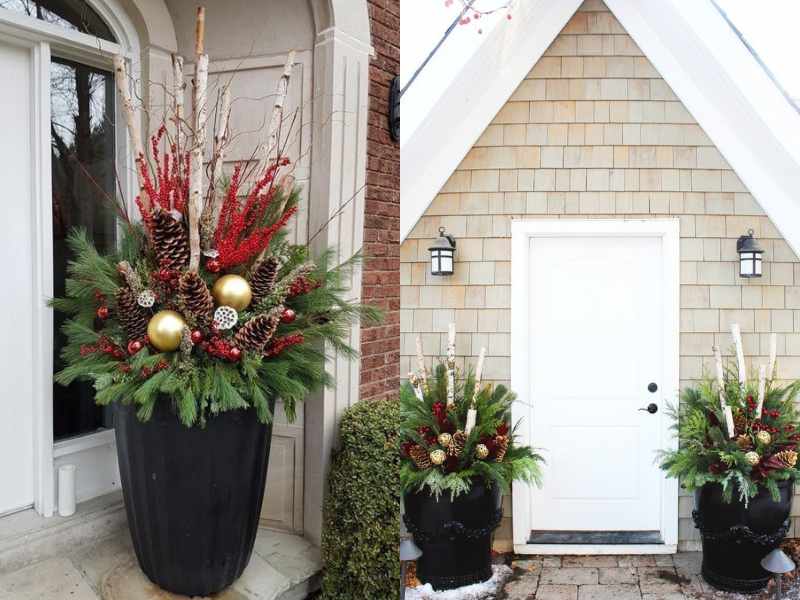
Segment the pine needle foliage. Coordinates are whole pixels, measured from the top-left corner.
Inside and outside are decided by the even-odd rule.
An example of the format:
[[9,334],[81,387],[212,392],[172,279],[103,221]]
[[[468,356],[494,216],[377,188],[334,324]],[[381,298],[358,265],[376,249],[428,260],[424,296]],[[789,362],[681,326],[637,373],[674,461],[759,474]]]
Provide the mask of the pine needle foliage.
[[[147,287],[163,291],[155,305],[147,310],[151,315],[164,308],[181,311],[179,296],[158,281],[160,269],[143,226],[125,222],[122,239],[116,251],[105,256],[98,253],[86,232],[76,228],[67,239],[75,258],[68,266],[65,297],[50,300],[51,307],[69,315],[62,329],[68,341],[61,353],[65,366],[54,378],[59,384],[68,385],[76,379],[93,383],[97,404],[106,405],[118,402],[135,405],[139,419],[148,420],[156,402],[171,401],[178,419],[186,426],[205,425],[208,419],[225,411],[252,408],[261,422],[268,423],[272,420],[270,405],[281,398],[289,421],[295,420],[297,404],[315,390],[334,383],[324,367],[334,349],[352,358],[358,354],[346,342],[353,326],[361,321],[372,322],[381,319],[377,309],[345,299],[347,275],[359,258],[337,265],[329,252],[313,260],[305,247],[287,243],[284,229],[275,234],[268,251],[283,263],[278,284],[285,294],[276,296],[271,306],[262,304],[239,313],[239,324],[278,305],[294,310],[297,318],[291,323],[281,323],[273,339],[293,337],[273,354],[241,351],[241,358],[233,361],[191,345],[186,350],[162,353],[144,341],[143,348],[132,355],[114,301],[120,288],[128,284],[116,266],[126,260]],[[218,336],[229,348],[235,331],[204,331],[205,337]],[[295,189],[278,203],[283,207],[296,205],[300,193]],[[106,304],[110,310],[110,317],[101,321],[97,316],[98,306]],[[218,275],[204,270],[199,274],[210,287]],[[300,288],[295,275],[299,266],[306,265]],[[268,225],[280,215],[277,210],[263,216]]]
[[735,495],[745,504],[763,488],[767,489],[775,501],[779,500],[778,481],[798,479],[800,472],[797,468],[797,454],[800,444],[800,416],[795,405],[795,398],[800,388],[800,380],[781,386],[772,381],[767,382],[762,414],[757,415],[758,381],[751,379],[740,385],[737,366],[729,365],[724,370],[723,384],[726,401],[731,408],[735,425],[734,437],[729,437],[717,381],[707,377],[695,386],[686,388],[681,392],[678,407],[670,406],[667,413],[675,420],[672,426],[679,448],[659,452],[657,461],[668,476],[678,478],[685,489],[691,491],[710,483],[722,485],[724,501],[731,502]]
[[[428,385],[420,401],[410,383],[403,384],[400,392],[401,414],[400,434],[402,463],[400,476],[403,493],[427,489],[437,497],[448,492],[452,499],[469,491],[475,478],[499,485],[501,490],[507,491],[514,480],[541,485],[541,464],[544,459],[531,448],[517,444],[516,426],[510,430],[511,407],[516,398],[515,394],[502,385],[493,386],[485,385],[476,390],[474,374],[470,371],[463,379],[456,374],[455,398],[452,406],[447,409],[447,372],[444,364],[438,364],[428,379]],[[440,443],[442,433],[454,434],[465,431],[467,413],[473,400],[477,416],[475,426],[466,438],[462,449],[456,453]],[[422,448],[428,455],[437,450],[443,450],[448,456],[441,465],[420,466],[411,456],[414,448]],[[478,458],[475,448],[482,443],[490,453],[484,458]],[[503,444],[503,438],[507,438],[507,448],[499,461],[499,450]]]

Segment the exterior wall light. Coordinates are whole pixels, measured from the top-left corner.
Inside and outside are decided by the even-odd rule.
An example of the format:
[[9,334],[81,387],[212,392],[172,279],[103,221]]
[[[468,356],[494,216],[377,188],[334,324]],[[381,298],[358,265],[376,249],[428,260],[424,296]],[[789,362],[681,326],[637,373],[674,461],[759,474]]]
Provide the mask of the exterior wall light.
[[454,257],[456,246],[456,242],[453,236],[445,233],[445,228],[440,226],[439,231],[440,235],[436,240],[429,248],[431,259],[431,275],[444,276],[452,275],[454,271]]
[[753,236],[753,230],[749,229],[748,234],[739,237],[737,243],[737,250],[740,260],[740,276],[744,278],[753,278],[762,276],[762,259],[763,249],[758,246]]

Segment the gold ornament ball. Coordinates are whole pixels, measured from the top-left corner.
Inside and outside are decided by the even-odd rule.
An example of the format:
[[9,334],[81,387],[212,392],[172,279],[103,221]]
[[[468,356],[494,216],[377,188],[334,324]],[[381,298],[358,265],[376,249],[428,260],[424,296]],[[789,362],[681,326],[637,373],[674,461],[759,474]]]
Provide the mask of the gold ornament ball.
[[477,444],[475,450],[476,455],[479,459],[483,459],[487,458],[489,454],[489,450],[487,446],[483,444]]
[[769,432],[762,430],[756,434],[756,438],[759,443],[763,445],[768,445],[771,441],[771,436]]
[[745,459],[749,465],[754,466],[758,464],[760,460],[760,457],[758,453],[754,451],[750,451],[745,454]]
[[436,449],[431,452],[429,457],[431,461],[434,465],[441,465],[446,459],[446,453],[440,449]]
[[212,295],[219,306],[228,306],[238,311],[241,311],[248,307],[252,299],[252,293],[250,285],[243,277],[233,274],[229,274],[221,277],[215,282],[212,288]]
[[186,322],[180,314],[171,310],[162,310],[153,315],[150,320],[147,327],[147,334],[152,345],[160,351],[175,351],[180,345],[184,329]]
[[450,433],[445,432],[438,435],[438,443],[445,448],[449,447],[452,441],[452,437]]

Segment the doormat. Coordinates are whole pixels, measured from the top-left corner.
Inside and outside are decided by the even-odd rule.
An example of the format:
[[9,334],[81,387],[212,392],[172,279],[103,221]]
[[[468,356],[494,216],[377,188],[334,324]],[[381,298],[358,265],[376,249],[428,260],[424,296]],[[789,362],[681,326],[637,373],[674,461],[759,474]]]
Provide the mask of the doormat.
[[595,544],[614,545],[664,544],[659,531],[550,531],[532,530],[528,544],[565,544],[576,545],[587,544],[591,545]]
[[405,600],[493,600],[502,589],[506,581],[510,578],[512,571],[510,567],[502,565],[492,565],[493,577],[484,582],[450,590],[436,592],[429,583],[415,588],[406,588]]

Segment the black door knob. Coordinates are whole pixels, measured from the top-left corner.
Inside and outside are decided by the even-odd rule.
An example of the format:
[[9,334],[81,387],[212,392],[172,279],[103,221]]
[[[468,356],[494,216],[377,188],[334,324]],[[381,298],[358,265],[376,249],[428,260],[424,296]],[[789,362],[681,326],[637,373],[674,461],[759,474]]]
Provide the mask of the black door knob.
[[652,382],[648,384],[648,388],[647,388],[649,392],[654,393],[657,391],[658,387],[656,383],[654,382]]
[[651,414],[655,414],[658,410],[658,406],[654,403],[650,403],[647,407],[638,409],[640,411],[646,411]]

